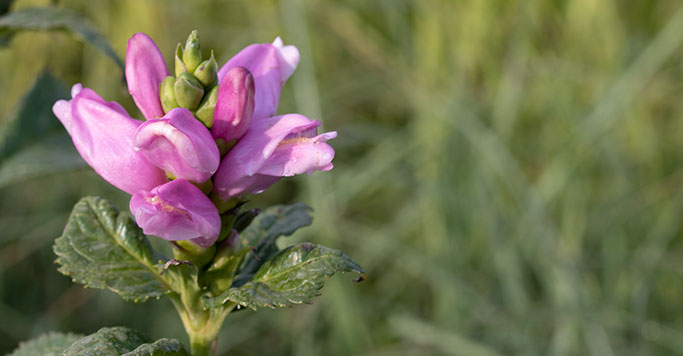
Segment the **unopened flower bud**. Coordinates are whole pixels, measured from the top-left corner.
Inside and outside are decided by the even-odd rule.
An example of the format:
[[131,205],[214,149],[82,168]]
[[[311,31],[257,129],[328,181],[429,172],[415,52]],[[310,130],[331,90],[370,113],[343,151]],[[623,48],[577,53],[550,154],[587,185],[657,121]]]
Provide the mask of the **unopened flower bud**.
[[204,61],[200,63],[193,73],[196,78],[206,87],[208,87],[218,82],[217,74],[218,70],[217,63],[214,57],[213,51],[212,50],[210,59]]
[[200,189],[203,193],[208,195],[212,190],[213,188],[213,184],[211,180],[212,179],[207,179],[205,182],[201,183],[193,183],[196,187]]
[[174,91],[176,100],[179,106],[192,110],[194,110],[200,103],[204,94],[204,90],[202,84],[191,74],[187,72],[184,72],[179,75],[174,84]]
[[207,247],[202,247],[190,240],[183,240],[179,241],[175,241],[173,251],[174,257],[179,260],[185,260],[189,261],[199,268],[204,266],[213,259],[216,251],[216,246],[213,244]]
[[232,227],[235,221],[236,217],[234,214],[225,214],[221,216],[221,232],[217,240],[216,239],[217,243],[224,241],[233,231],[232,232]]
[[227,141],[221,138],[216,138],[218,139],[215,139],[216,144],[219,150],[219,153],[221,157],[225,156],[230,150],[237,142],[237,140],[233,140]]
[[160,98],[163,109],[166,114],[172,109],[178,107],[178,104],[176,100],[174,90],[174,86],[176,78],[172,76],[168,76],[161,82],[160,87]]
[[183,54],[183,61],[186,67],[189,72],[193,72],[201,62],[202,60],[197,30],[193,30],[189,36],[188,36]]
[[195,114],[195,115],[207,128],[211,128],[213,124],[213,119],[215,106],[217,101],[218,90],[218,86],[214,86],[204,98],[200,104]]
[[183,61],[183,51],[181,43],[178,43],[175,54],[175,73],[176,77],[180,76],[181,73],[186,72],[187,72],[187,69]]
[[255,106],[255,84],[253,76],[248,69],[241,67],[234,67],[227,72],[222,78],[218,95],[218,100],[214,115],[214,124],[212,127],[212,135],[216,138],[222,138],[228,142],[232,140],[239,140],[246,132],[250,124],[253,114]]
[[260,209],[252,209],[242,213],[237,216],[236,220],[233,225],[232,228],[240,232],[249,226],[256,216],[260,213]]
[[241,243],[239,235],[235,230],[230,229],[228,237],[223,241],[217,244],[216,252],[213,261],[204,274],[204,282],[208,284],[210,292],[214,294],[219,294],[230,288],[235,274],[242,263],[244,256],[252,250]]

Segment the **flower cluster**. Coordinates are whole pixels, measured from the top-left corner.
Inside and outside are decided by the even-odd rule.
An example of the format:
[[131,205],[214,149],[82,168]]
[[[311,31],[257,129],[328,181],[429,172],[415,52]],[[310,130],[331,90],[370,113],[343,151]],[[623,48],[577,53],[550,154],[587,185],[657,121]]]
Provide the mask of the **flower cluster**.
[[151,38],[141,33],[136,34],[128,41],[125,72],[129,91],[146,121],[135,120],[117,102],[107,102],[92,90],[77,84],[72,87],[71,100],[59,100],[52,109],[69,133],[77,150],[86,162],[106,181],[131,195],[130,209],[144,233],[173,241],[191,240],[196,245],[207,247],[215,243],[221,233],[221,210],[216,207],[247,194],[260,193],[282,177],[332,169],[333,149],[324,142],[336,136],[336,132],[317,134],[319,122],[298,114],[275,115],[282,87],[298,65],[299,53],[295,46],[284,46],[279,37],[271,44],[254,44],[246,47],[219,69],[212,52],[210,59],[203,60],[196,31],[189,36],[184,48],[179,44],[175,54],[175,75],[171,76],[160,51]]

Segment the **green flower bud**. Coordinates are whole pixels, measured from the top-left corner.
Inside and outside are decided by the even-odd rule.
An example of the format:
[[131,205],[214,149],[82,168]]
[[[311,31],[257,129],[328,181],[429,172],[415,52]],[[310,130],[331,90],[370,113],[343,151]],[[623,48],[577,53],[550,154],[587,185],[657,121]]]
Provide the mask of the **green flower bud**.
[[213,116],[215,107],[217,100],[218,90],[218,86],[214,86],[204,98],[200,104],[195,114],[195,115],[207,128],[211,128],[213,123]]
[[237,142],[237,140],[233,140],[227,141],[221,138],[217,138],[219,139],[215,139],[216,144],[219,149],[219,151],[221,158],[224,157]]
[[210,59],[206,60],[199,64],[197,68],[193,72],[194,76],[206,87],[208,87],[216,83],[218,79],[217,76],[218,69],[216,60],[215,60],[213,51],[211,51],[211,55]]
[[176,100],[179,106],[193,110],[199,105],[204,95],[204,90],[202,84],[191,74],[187,72],[184,72],[179,75],[174,84],[174,91]]
[[180,76],[181,73],[186,72],[187,72],[187,69],[182,59],[183,55],[183,52],[181,43],[178,43],[176,50],[175,57],[175,73],[176,77]]
[[252,209],[242,213],[237,216],[232,228],[240,232],[250,225],[256,216],[260,213],[260,209]]
[[212,244],[209,248],[204,248],[196,244],[190,240],[182,240],[180,241],[175,241],[173,245],[173,250],[174,258],[183,261],[189,261],[199,268],[203,267],[213,259],[216,251],[216,246]]
[[210,292],[217,295],[228,289],[231,285],[235,274],[245,257],[251,250],[249,247],[243,245],[235,231],[231,230],[229,235],[223,242],[219,243],[213,261],[204,274],[201,282],[208,285]]
[[193,30],[187,39],[183,55],[183,61],[186,67],[189,72],[193,72],[201,62],[202,60],[199,41],[198,34],[197,30]]
[[234,223],[236,219],[236,215],[232,214],[223,214],[225,215],[221,215],[221,230],[219,236],[217,240],[217,243],[224,241],[230,234],[232,230],[233,223]]
[[236,207],[242,203],[240,199],[236,197],[230,198],[227,200],[222,199],[219,194],[215,191],[213,191],[210,196],[211,201],[215,204],[218,210],[221,215]]
[[171,76],[168,76],[161,82],[160,87],[160,98],[163,109],[166,114],[172,109],[178,107],[178,105],[175,96],[174,89],[175,77]]

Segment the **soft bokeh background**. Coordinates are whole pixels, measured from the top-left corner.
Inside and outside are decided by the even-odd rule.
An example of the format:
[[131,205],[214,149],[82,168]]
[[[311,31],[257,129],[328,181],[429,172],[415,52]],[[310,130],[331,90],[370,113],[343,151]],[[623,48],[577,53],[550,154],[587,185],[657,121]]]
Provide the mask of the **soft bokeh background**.
[[[278,35],[301,50],[300,66],[284,88],[279,113],[298,112],[323,121],[325,130],[337,130],[335,170],[286,180],[252,201],[251,207],[301,200],[315,207],[314,224],[282,242],[312,241],[344,250],[369,271],[369,280],[356,285],[350,275],[334,276],[314,304],[288,309],[238,312],[228,318],[218,341],[224,355],[683,355],[683,2],[676,0],[459,0],[231,1],[63,0],[56,3],[85,15],[123,57],[128,37],[141,30],[155,39],[167,58],[192,29],[198,28],[204,49],[213,48],[221,63],[249,43],[271,41]],[[85,194],[105,196],[125,210],[128,198],[86,168],[74,172],[32,179],[0,189],[0,353],[9,352],[21,341],[51,330],[91,333],[103,326],[127,325],[157,337],[185,338],[179,320],[168,300],[129,304],[110,292],[83,288],[56,272],[51,244],[60,234],[73,204]],[[108,57],[66,33],[22,32],[0,51],[0,116],[9,119],[22,95],[45,67],[69,85],[79,81],[140,116],[121,82],[122,73]],[[13,8],[50,5],[50,1],[15,1]]]

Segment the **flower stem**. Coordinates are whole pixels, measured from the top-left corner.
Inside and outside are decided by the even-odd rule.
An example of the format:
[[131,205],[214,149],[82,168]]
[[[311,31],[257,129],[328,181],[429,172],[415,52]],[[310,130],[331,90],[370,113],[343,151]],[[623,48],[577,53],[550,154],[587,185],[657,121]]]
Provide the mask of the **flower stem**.
[[184,328],[188,335],[190,343],[191,356],[215,356],[215,342],[221,327],[226,317],[234,309],[235,303],[228,303],[210,310],[205,310],[199,303],[199,299],[194,299],[192,305],[188,305],[188,300],[174,294],[171,299],[182,320]]
[[213,340],[206,340],[204,336],[196,334],[189,333],[190,340],[191,356],[214,356],[216,351],[212,349]]

